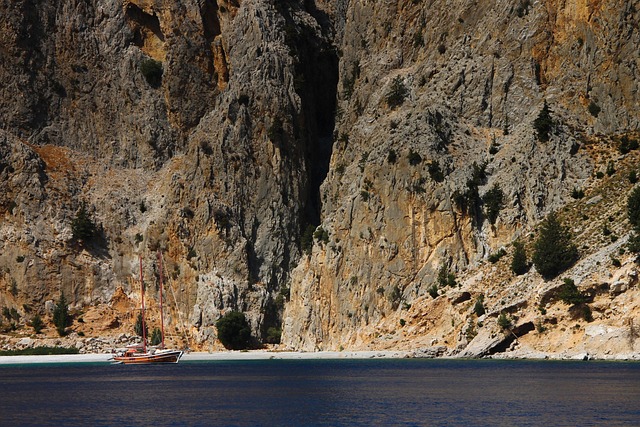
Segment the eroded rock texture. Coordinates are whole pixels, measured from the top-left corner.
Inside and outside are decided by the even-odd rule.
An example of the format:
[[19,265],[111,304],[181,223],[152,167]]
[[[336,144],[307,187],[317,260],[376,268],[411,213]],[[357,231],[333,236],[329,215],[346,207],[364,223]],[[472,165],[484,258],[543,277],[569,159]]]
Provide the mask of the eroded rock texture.
[[[218,347],[214,322],[229,309],[246,312],[258,342],[282,329],[283,346],[296,349],[439,348],[455,354],[467,347],[487,350],[473,338],[498,343],[495,320],[503,310],[525,324],[552,321],[535,310],[557,283],[544,282],[533,269],[522,278],[510,273],[508,262],[515,238],[531,244],[539,220],[557,210],[580,240],[581,260],[571,273],[584,288],[623,274],[602,262],[618,255],[629,230],[623,208],[630,185],[624,177],[635,164],[635,153],[620,155],[616,149],[622,138],[637,138],[639,12],[633,2],[485,1],[369,1],[165,0],[51,1],[20,0],[0,2],[0,216],[0,306],[17,308],[22,325],[64,290],[79,318],[101,304],[126,312],[137,304],[138,255],[142,256],[151,299],[158,299],[157,251],[164,253],[169,322],[175,337],[197,349]],[[602,302],[593,321],[627,330],[636,313],[635,285],[621,294],[630,298],[614,310]],[[72,222],[83,204],[98,227],[90,242],[73,239]],[[122,315],[98,331],[76,322],[73,330],[105,335],[130,331],[133,318]],[[553,120],[549,141],[540,141],[533,126],[546,101]],[[456,286],[440,286],[435,300],[429,292],[441,271],[456,277]],[[473,319],[472,304],[481,293],[485,298],[488,319]],[[597,234],[606,219],[619,241]],[[508,254],[494,266],[486,260],[503,246]],[[618,172],[597,178],[611,161]],[[497,212],[490,209],[497,191],[502,195]],[[532,344],[556,351],[543,337]],[[306,229],[315,230],[312,245],[303,236]],[[576,189],[586,190],[586,198],[575,201]],[[624,274],[635,274],[625,255]]]

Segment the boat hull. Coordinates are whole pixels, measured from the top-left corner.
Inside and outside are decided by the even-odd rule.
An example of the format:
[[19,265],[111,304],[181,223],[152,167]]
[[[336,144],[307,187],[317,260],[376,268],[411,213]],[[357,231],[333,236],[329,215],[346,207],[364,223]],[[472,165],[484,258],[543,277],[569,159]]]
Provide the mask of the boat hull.
[[128,355],[116,356],[113,357],[113,362],[121,364],[150,364],[173,363],[178,363],[184,352],[177,350],[174,351],[169,351],[153,353],[148,353]]

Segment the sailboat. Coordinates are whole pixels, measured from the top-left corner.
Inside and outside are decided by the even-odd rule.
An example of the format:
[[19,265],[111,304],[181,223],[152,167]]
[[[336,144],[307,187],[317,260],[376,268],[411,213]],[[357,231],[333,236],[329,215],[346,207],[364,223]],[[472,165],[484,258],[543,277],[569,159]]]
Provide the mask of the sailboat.
[[180,350],[165,349],[164,340],[165,336],[164,331],[163,300],[163,282],[162,259],[160,253],[158,253],[158,259],[160,275],[160,306],[161,328],[161,344],[158,346],[147,346],[145,316],[144,291],[144,284],[142,270],[142,258],[139,256],[141,291],[141,307],[142,329],[142,343],[128,346],[124,350],[117,353],[112,359],[115,364],[145,364],[168,363],[178,363],[184,352]]

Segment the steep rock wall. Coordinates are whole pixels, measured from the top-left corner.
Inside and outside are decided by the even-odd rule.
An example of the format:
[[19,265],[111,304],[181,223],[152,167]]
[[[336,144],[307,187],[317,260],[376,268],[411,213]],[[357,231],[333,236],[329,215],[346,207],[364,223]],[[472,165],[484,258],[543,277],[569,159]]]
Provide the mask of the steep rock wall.
[[[316,241],[313,251],[292,273],[291,301],[286,309],[283,339],[289,347],[302,349],[377,348],[398,344],[398,338],[387,342],[384,336],[395,333],[399,317],[414,305],[424,308],[422,316],[434,309],[453,324],[421,323],[421,333],[414,332],[414,345],[431,330],[433,339],[447,337],[451,346],[456,308],[430,304],[428,293],[442,267],[462,280],[481,266],[486,257],[528,231],[549,212],[565,207],[573,189],[589,186],[596,159],[586,151],[585,136],[595,132],[614,133],[637,129],[639,116],[631,106],[638,102],[638,64],[634,58],[622,59],[637,42],[637,10],[624,2],[577,3],[546,2],[382,2],[350,1],[338,32],[342,59],[340,66],[339,119],[331,170],[322,188],[323,207],[322,228],[329,236]],[[496,184],[504,192],[504,204],[495,224],[488,223],[485,205],[472,212],[455,203],[468,189],[475,165],[486,165],[486,176],[477,188],[481,197]],[[538,142],[533,124],[545,100],[552,107],[555,126],[550,142]],[[400,106],[393,106],[388,100],[398,81],[406,90]],[[470,279],[468,290],[480,293],[491,286]],[[435,164],[444,176],[434,180]],[[591,112],[590,102],[601,108],[598,114]]]

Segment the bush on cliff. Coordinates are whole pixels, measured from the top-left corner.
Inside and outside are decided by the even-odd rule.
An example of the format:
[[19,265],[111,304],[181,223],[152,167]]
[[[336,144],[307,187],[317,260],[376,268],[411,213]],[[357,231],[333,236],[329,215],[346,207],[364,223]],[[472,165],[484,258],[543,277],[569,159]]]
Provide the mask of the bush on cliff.
[[60,298],[54,308],[53,315],[53,322],[56,327],[56,329],[60,336],[64,336],[66,333],[66,328],[70,319],[69,315],[68,306],[63,292],[60,297]]
[[140,64],[140,70],[147,82],[151,87],[156,88],[160,87],[162,81],[163,69],[162,63],[153,59],[144,59]]
[[218,337],[225,348],[233,350],[239,350],[249,348],[251,340],[251,330],[244,313],[236,311],[231,311],[225,315],[216,322],[216,327],[218,331]]
[[515,275],[520,275],[526,273],[529,267],[527,257],[526,251],[524,245],[521,241],[515,241],[513,245],[514,247],[514,251],[512,260],[511,265],[511,269]]
[[546,142],[550,140],[550,135],[553,125],[553,121],[551,117],[551,111],[546,101],[545,100],[543,107],[538,116],[533,122],[533,126],[536,131],[537,139],[542,142]]
[[551,279],[571,266],[577,261],[579,255],[576,247],[572,242],[569,230],[562,225],[555,214],[551,213],[543,222],[541,226],[540,234],[534,245],[534,253],[532,258],[538,272],[546,279]]
[[86,208],[85,203],[82,203],[75,217],[72,222],[72,235],[74,240],[85,242],[91,240],[96,234],[96,226],[90,216]]

